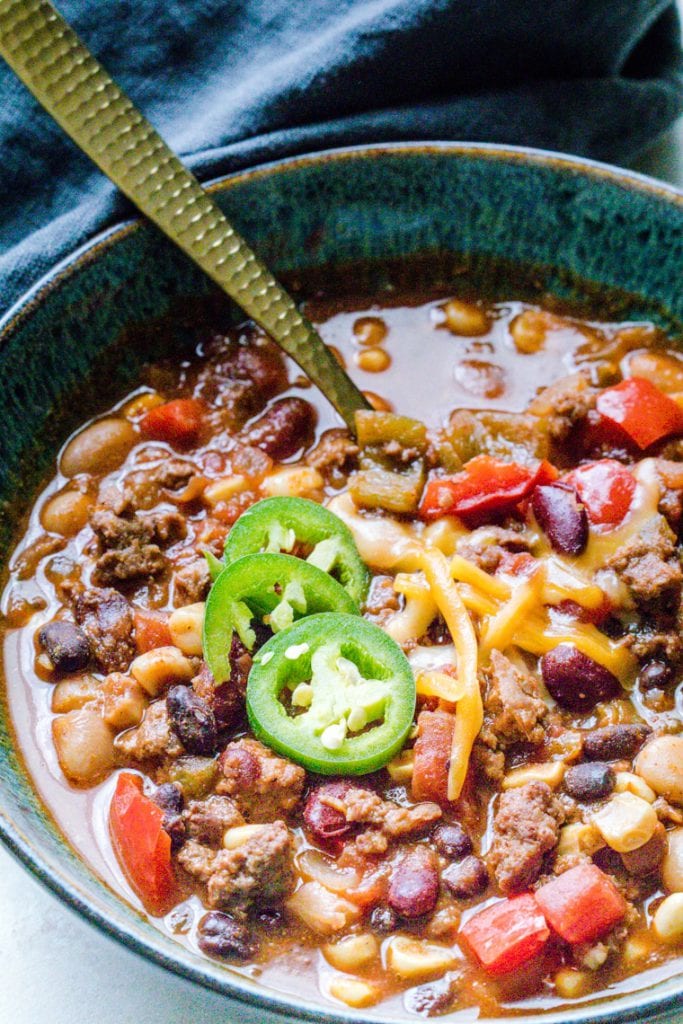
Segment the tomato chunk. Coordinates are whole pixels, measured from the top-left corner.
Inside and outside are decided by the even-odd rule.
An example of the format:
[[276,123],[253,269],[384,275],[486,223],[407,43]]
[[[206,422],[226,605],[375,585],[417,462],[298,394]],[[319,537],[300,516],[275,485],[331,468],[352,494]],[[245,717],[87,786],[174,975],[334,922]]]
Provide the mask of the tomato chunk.
[[134,612],[136,648],[140,654],[160,647],[172,645],[172,639],[168,624],[170,613],[137,608]]
[[418,735],[414,747],[414,760],[412,780],[412,793],[415,800],[431,800],[441,803],[447,802],[448,778],[451,752],[455,722],[455,716],[447,711],[422,711],[418,717]]
[[683,433],[683,411],[674,400],[662,392],[648,380],[638,377],[630,377],[603,391],[597,399],[597,410],[604,419],[622,429],[639,448],[646,449],[656,442],[674,433]]
[[469,518],[492,512],[511,511],[528,496],[538,483],[551,481],[558,476],[553,466],[544,461],[532,466],[509,462],[487,455],[480,455],[467,462],[461,472],[450,477],[430,479],[422,497],[419,512],[423,519],[435,519],[445,515],[455,515]]
[[163,811],[142,792],[142,779],[130,773],[120,773],[110,807],[109,823],[113,847],[125,875],[147,910],[152,914],[161,915],[168,911],[175,901],[177,887],[171,861],[171,838],[162,828]]
[[635,478],[627,467],[613,459],[604,459],[581,466],[569,473],[564,479],[576,489],[592,524],[610,529],[618,526],[629,512],[636,486]]
[[498,975],[514,970],[535,956],[542,950],[551,933],[543,913],[532,894],[524,894],[503,900],[492,905],[470,918],[460,930],[460,935],[482,966],[491,974]]
[[591,942],[609,930],[623,918],[627,909],[627,904],[610,878],[594,864],[582,864],[567,871],[540,888],[536,893],[536,899],[552,928],[566,941],[572,943]]
[[194,399],[176,399],[153,408],[141,420],[141,430],[151,438],[183,446],[191,445],[196,442],[203,426],[205,409],[202,403]]

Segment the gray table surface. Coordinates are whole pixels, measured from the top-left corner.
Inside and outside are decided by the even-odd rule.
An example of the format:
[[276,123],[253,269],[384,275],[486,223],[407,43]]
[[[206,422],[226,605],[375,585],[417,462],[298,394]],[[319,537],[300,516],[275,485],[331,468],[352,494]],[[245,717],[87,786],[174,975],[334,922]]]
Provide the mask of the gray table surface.
[[[73,1024],[97,1020],[97,1024],[182,1023],[192,1019],[193,1024],[229,1024],[247,1021],[246,1013],[229,1011],[222,997],[186,982],[141,959],[88,925],[35,882],[4,849],[0,847],[0,963],[3,971],[0,986],[0,1022],[15,1024]],[[637,164],[638,170],[683,187],[683,119]]]

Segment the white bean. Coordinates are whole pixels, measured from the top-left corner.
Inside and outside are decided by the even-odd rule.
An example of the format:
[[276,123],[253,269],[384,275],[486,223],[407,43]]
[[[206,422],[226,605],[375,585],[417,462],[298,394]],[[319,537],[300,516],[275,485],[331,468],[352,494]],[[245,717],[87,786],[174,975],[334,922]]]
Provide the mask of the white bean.
[[662,880],[665,888],[670,892],[683,892],[683,826],[672,830],[667,834],[668,842],[668,849],[662,864]]
[[655,738],[642,749],[635,762],[635,770],[656,793],[677,804],[683,804],[683,735],[663,735]]
[[74,710],[53,720],[53,737],[60,765],[65,775],[73,782],[83,785],[89,785],[101,778],[114,766],[115,758],[112,732],[96,711],[86,707],[80,710]]

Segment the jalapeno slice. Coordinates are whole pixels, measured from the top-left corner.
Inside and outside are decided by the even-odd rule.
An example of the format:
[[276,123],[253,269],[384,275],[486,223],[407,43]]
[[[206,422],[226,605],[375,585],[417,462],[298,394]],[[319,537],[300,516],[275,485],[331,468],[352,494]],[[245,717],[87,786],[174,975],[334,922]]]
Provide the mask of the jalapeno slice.
[[247,687],[247,710],[252,732],[268,746],[310,770],[322,774],[365,774],[381,768],[400,750],[413,723],[417,690],[412,670],[400,647],[382,630],[367,620],[333,612],[309,616],[268,640],[255,656]]
[[370,579],[368,570],[359,554],[350,530],[337,516],[316,502],[298,497],[273,497],[260,500],[242,514],[229,532],[225,546],[225,563],[230,564],[245,555],[260,552],[292,552],[296,546],[303,546],[311,551],[304,560],[337,579],[357,604],[361,605],[367,595]]
[[229,654],[233,632],[237,632],[242,642],[250,651],[256,646],[256,633],[252,623],[267,625],[275,632],[285,629],[302,616],[323,612],[339,611],[349,616],[359,616],[359,610],[352,598],[337,581],[317,567],[293,556],[270,553],[244,556],[223,569],[211,588],[206,604],[203,634],[203,654],[218,684],[230,677]]

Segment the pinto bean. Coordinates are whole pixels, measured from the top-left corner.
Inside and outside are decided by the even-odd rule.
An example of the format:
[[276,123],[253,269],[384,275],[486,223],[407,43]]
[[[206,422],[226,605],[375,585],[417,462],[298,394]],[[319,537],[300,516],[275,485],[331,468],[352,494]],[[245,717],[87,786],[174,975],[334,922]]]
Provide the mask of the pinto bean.
[[389,883],[388,896],[389,907],[402,917],[410,919],[420,917],[433,911],[437,903],[439,890],[439,874],[435,854],[425,846],[417,846],[400,861],[392,873]]
[[560,644],[542,657],[540,665],[544,682],[548,690],[560,706],[569,710],[588,711],[600,702],[618,696],[621,692],[621,686],[618,679],[604,667],[570,644]]
[[257,951],[257,944],[252,934],[246,926],[239,923],[225,913],[218,911],[213,911],[204,915],[199,922],[197,932],[199,948],[207,955],[217,959],[229,961],[245,961],[253,958]]
[[607,797],[613,791],[616,780],[615,772],[609,765],[601,762],[590,762],[569,767],[564,776],[564,786],[568,794],[575,799],[587,802]]
[[485,864],[477,856],[469,855],[458,863],[449,865],[442,874],[443,881],[450,892],[457,898],[464,899],[479,895],[487,888],[489,881],[488,873]]
[[539,485],[535,488],[532,498],[532,508],[539,524],[547,536],[553,548],[563,554],[578,555],[586,548],[589,530],[587,514],[574,489],[564,484]]
[[342,812],[330,806],[320,798],[326,795],[335,798],[342,798],[353,786],[351,782],[341,780],[322,785],[312,790],[307,797],[303,812],[304,822],[315,840],[324,844],[340,840],[350,833],[352,827]]
[[282,460],[291,456],[311,442],[317,415],[311,404],[300,398],[290,397],[277,400],[254,422],[246,430],[242,438],[247,443],[261,449],[274,459]]
[[595,729],[585,737],[583,745],[583,757],[590,761],[604,761],[631,760],[642,746],[650,732],[649,728],[642,724],[621,724]]
[[203,756],[209,756],[214,752],[217,740],[217,731],[215,717],[209,705],[190,688],[183,685],[174,685],[168,692],[166,699],[167,708],[172,727],[188,753]]
[[42,627],[38,635],[39,644],[46,652],[55,669],[60,672],[77,672],[86,668],[91,658],[90,644],[86,635],[80,627],[68,621],[55,620]]
[[62,455],[60,467],[65,476],[71,477],[81,473],[103,473],[118,467],[122,462],[136,441],[137,436],[133,427],[128,420],[115,417],[108,417],[92,424],[81,431],[68,443]]
[[473,848],[471,839],[460,825],[456,823],[439,825],[433,834],[433,840],[437,850],[441,855],[451,860],[458,860],[472,853]]

